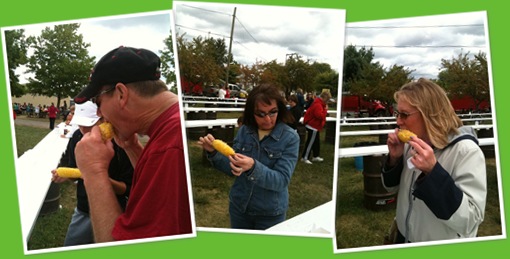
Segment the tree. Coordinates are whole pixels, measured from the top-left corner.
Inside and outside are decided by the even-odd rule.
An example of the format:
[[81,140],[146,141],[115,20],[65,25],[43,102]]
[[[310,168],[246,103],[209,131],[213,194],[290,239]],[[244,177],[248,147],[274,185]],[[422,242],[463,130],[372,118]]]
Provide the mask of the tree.
[[21,97],[25,94],[25,90],[18,77],[15,72],[16,68],[27,63],[28,62],[27,55],[27,48],[28,48],[23,29],[18,30],[13,30],[5,31],[5,40],[7,55],[8,67],[10,84],[11,96]]
[[413,78],[411,75],[414,70],[410,70],[401,66],[395,64],[385,71],[384,76],[377,92],[373,96],[373,97],[386,103],[393,103],[393,95],[400,87],[409,82],[413,80]]
[[368,68],[372,62],[375,55],[372,48],[368,49],[361,47],[358,51],[355,45],[348,45],[344,50],[344,54],[343,77],[342,81],[343,83],[343,91],[351,91],[351,84],[356,81],[362,79],[362,71]]
[[264,64],[259,61],[255,62],[257,63],[251,65],[251,66],[244,65],[240,65],[239,69],[240,71],[240,79],[239,83],[245,87],[248,88],[252,87],[256,87],[260,85],[262,80],[263,69],[263,65]]
[[290,92],[299,88],[303,89],[305,91],[313,91],[313,81],[316,73],[312,70],[311,66],[308,61],[303,60],[301,56],[296,53],[294,53],[287,58],[284,66],[285,76],[281,78],[281,82],[284,88],[283,89],[286,94],[290,94]]
[[28,71],[34,73],[34,77],[29,78],[29,82],[27,86],[29,92],[32,93],[50,97],[57,97],[57,105],[59,108],[61,98],[71,96],[75,96],[88,83],[91,70],[94,63],[94,58],[88,56],[88,52],[87,48],[91,44],[83,42],[83,36],[76,33],[80,25],[75,23],[70,24],[57,25],[52,29],[46,27],[38,37],[30,36],[31,46],[34,50],[34,54],[29,58]]
[[314,85],[316,91],[322,91],[322,89],[329,89],[333,97],[334,96],[338,96],[338,91],[339,75],[336,71],[332,70],[320,73],[315,76],[313,85]]
[[378,62],[374,62],[376,63],[371,63],[364,66],[359,75],[357,79],[354,79],[349,82],[350,86],[350,92],[361,96],[365,96],[370,99],[374,99],[374,96],[378,95],[379,87],[382,83],[385,74],[385,70],[383,66]]
[[285,82],[289,81],[287,80],[287,74],[283,65],[276,62],[278,61],[274,60],[271,60],[273,61],[268,62],[263,65],[263,72],[261,78],[261,84],[269,84],[274,86],[281,90],[284,89]]
[[211,38],[205,40],[200,36],[194,38],[190,41],[188,41],[183,37],[186,35],[177,36],[177,43],[180,73],[182,81],[194,84],[209,85],[219,84],[221,79],[226,77],[225,64],[222,58],[222,53],[227,51],[221,49],[220,41],[215,40]]
[[490,94],[487,62],[486,53],[480,52],[472,58],[469,58],[469,53],[461,53],[455,58],[453,56],[451,60],[445,59],[441,59],[441,70],[438,76],[438,83],[443,86],[451,98],[460,98],[464,96],[470,96],[475,100],[476,110],[481,102],[490,100]]
[[332,69],[330,65],[326,63],[315,62],[311,64],[311,68],[313,72],[314,76],[312,85],[314,90],[320,92],[324,89],[329,89],[333,97],[338,95],[339,73]]
[[176,93],[176,87],[175,89],[176,84],[175,63],[173,47],[173,43],[172,36],[171,33],[164,41],[165,46],[163,50],[160,51],[161,57],[161,70],[162,76],[166,79],[165,83],[168,85],[173,86],[175,86],[170,89],[175,93]]

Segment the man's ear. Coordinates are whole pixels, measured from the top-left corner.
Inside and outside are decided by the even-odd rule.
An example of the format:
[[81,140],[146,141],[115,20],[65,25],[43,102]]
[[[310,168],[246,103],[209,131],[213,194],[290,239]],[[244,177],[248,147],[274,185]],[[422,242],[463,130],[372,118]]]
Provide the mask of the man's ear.
[[129,90],[125,84],[121,83],[117,83],[115,87],[117,88],[116,90],[118,91],[118,95],[117,97],[122,108],[123,107],[126,105],[129,95]]

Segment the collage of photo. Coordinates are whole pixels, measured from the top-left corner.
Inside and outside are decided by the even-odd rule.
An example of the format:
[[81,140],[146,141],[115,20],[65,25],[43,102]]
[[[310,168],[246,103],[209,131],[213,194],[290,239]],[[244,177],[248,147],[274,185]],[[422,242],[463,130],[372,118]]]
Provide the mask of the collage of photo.
[[271,6],[250,4],[174,1],[168,10],[3,27],[1,31],[10,110],[21,235],[24,255],[168,240],[200,238],[201,233],[245,234],[255,236],[303,237],[332,240],[331,254],[506,239],[506,233],[487,14],[481,11],[346,23],[347,10],[339,9]]

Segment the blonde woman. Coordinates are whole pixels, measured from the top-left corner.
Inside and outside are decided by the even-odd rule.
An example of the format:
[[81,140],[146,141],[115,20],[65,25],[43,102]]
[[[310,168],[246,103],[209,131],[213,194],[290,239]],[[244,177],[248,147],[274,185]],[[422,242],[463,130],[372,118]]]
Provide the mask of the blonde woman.
[[479,146],[474,130],[470,127],[464,126],[454,111],[446,94],[441,87],[429,80],[422,78],[404,85],[393,95],[398,106],[395,114],[399,128],[411,131],[417,135],[405,144],[398,137],[398,129],[389,134],[387,142],[389,152],[387,161],[382,170],[383,183],[389,191],[398,191],[396,218],[398,232],[396,243],[402,243],[475,237],[479,226],[484,218],[487,191],[485,158]]

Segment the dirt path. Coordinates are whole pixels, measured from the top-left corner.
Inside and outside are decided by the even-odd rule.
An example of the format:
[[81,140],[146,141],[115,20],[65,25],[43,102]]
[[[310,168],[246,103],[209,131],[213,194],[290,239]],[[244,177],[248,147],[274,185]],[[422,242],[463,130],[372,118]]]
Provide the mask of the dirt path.
[[[49,119],[44,120],[34,119],[30,119],[25,117],[27,116],[18,116],[15,121],[15,125],[30,126],[32,127],[47,128],[49,129]],[[59,122],[60,124],[60,122],[57,118],[57,120],[54,125],[58,125]]]

